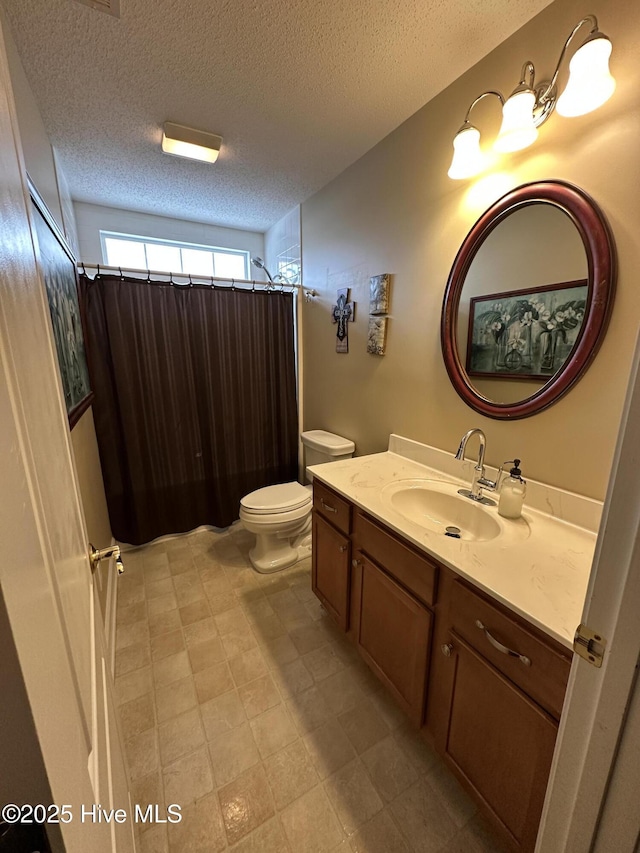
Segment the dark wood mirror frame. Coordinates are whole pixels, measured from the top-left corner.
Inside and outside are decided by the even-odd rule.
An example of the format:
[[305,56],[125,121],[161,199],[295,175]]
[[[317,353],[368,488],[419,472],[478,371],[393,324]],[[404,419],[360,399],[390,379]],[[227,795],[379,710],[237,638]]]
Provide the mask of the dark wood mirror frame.
[[[616,278],[616,258],[613,237],[602,212],[593,200],[581,189],[565,182],[551,180],[523,185],[511,191],[494,203],[477,221],[468,234],[457,253],[446,285],[441,320],[441,343],[446,368],[455,390],[470,407],[482,414],[495,419],[519,419],[538,413],[559,400],[581,378],[593,359],[603,339],[612,309]],[[474,388],[467,374],[457,346],[457,318],[461,295],[467,273],[484,240],[509,215],[522,208],[537,203],[551,204],[567,214],[579,232],[587,255],[589,285],[586,312],[580,335],[570,356],[560,370],[541,388],[524,400],[514,403],[500,403],[489,400]]]

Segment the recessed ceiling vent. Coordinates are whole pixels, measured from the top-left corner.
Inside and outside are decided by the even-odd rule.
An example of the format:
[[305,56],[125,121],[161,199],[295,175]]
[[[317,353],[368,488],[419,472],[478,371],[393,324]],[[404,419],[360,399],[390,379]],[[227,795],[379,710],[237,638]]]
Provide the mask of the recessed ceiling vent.
[[120,0],[76,0],[79,2],[93,9],[104,12],[120,19]]

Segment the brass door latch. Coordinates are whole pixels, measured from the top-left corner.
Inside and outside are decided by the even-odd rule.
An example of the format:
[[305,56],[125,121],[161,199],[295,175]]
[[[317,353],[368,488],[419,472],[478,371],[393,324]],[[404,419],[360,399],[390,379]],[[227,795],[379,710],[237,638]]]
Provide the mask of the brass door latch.
[[92,572],[95,572],[99,564],[102,560],[115,559],[118,576],[123,574],[125,570],[119,546],[115,545],[102,549],[97,549],[89,542],[89,555]]

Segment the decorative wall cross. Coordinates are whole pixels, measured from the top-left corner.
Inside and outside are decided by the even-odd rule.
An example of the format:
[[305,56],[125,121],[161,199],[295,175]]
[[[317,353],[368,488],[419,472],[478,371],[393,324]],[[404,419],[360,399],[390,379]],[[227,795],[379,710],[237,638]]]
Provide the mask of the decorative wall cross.
[[348,302],[349,296],[349,288],[345,288],[337,291],[337,304],[332,307],[332,323],[337,324],[336,339],[336,352],[341,353],[348,353],[348,323],[354,320],[355,316],[355,302]]

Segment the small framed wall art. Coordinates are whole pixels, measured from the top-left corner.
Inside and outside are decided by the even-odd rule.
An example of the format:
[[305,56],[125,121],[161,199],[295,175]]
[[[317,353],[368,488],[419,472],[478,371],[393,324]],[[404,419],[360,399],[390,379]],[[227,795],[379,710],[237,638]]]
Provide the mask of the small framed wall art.
[[349,288],[342,288],[337,291],[337,303],[332,308],[332,323],[337,324],[336,337],[336,353],[348,353],[348,323],[354,320],[355,316],[355,302],[349,302]]
[[390,273],[384,273],[370,277],[369,323],[367,337],[367,353],[380,356],[385,355],[386,347],[387,317],[390,301]]
[[370,300],[369,315],[386,315],[389,311],[390,285],[390,277],[388,273],[384,273],[370,278]]
[[367,339],[367,352],[379,356],[385,355],[386,341],[387,317],[380,317],[370,316]]

